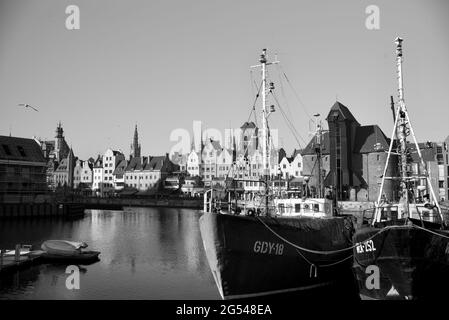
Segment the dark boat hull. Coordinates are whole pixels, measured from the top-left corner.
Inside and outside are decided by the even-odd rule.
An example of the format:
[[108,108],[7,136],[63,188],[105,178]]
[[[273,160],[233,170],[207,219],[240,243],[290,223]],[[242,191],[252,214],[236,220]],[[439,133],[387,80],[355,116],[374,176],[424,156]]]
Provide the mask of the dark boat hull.
[[[360,228],[354,235],[353,240],[355,244],[363,244],[363,249],[359,246],[354,249],[354,260],[353,267],[360,293],[361,299],[431,299],[441,297],[441,292],[446,292],[449,287],[449,239],[443,236],[449,236],[449,232],[435,229],[430,231],[442,234],[443,237],[410,225],[398,225],[381,233],[382,228],[368,227]],[[366,245],[367,240],[371,238],[370,243]],[[379,279],[377,284],[375,276]]]
[[200,219],[200,228],[204,246],[210,267],[219,291],[223,299],[230,299],[249,298],[275,294],[284,294],[322,289],[328,287],[340,286],[344,290],[355,295],[356,287],[351,270],[352,259],[348,259],[352,254],[351,249],[337,254],[324,255],[302,251],[280,239],[275,233],[292,243],[305,248],[321,251],[326,251],[351,247],[352,223],[350,218],[337,217],[320,219],[308,218],[276,218],[239,216],[224,214],[205,213]]
[[90,263],[99,260],[99,256],[100,252],[96,251],[83,251],[83,252],[70,255],[56,254],[45,252],[42,254],[42,258],[46,261],[56,262],[73,263],[83,264],[84,263]]

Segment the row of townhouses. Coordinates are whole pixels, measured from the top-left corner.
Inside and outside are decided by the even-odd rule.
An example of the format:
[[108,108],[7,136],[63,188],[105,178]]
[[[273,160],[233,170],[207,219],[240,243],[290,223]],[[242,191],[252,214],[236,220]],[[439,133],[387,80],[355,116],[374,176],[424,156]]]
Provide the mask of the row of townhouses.
[[[223,185],[226,179],[246,180],[238,185],[246,190],[256,190],[261,186],[257,183],[263,175],[263,164],[260,143],[260,131],[254,122],[246,122],[240,127],[239,136],[233,136],[227,145],[223,147],[219,141],[206,137],[194,142],[191,151],[183,154],[175,152],[169,160],[168,153],[164,156],[141,156],[141,148],[136,125],[130,153],[128,158],[119,150],[108,149],[104,154],[84,161],[76,157],[64,138],[62,126],[58,124],[54,141],[43,141],[35,139],[40,145],[47,163],[46,178],[48,188],[54,189],[65,186],[100,195],[111,194],[115,192],[130,189],[142,191],[156,190],[163,186],[192,191],[200,186]],[[326,118],[329,130],[323,132],[319,144],[316,136],[303,148],[294,150],[289,156],[283,148],[270,147],[269,162],[269,175],[279,186],[288,189],[290,185],[307,184],[315,196],[324,187],[334,187],[339,200],[373,201],[377,199],[390,140],[377,125],[361,125],[345,105],[337,101],[331,108]],[[438,200],[447,200],[449,193],[449,171],[448,138],[443,142],[429,142],[419,144],[425,163],[425,168],[419,163],[414,146],[410,145],[412,163],[409,168],[410,174],[418,175],[425,169],[430,172],[432,185],[437,194]],[[397,198],[399,188],[394,181],[387,181],[384,189],[386,198],[393,200]],[[392,156],[388,175],[398,175],[398,158]],[[425,186],[425,181],[417,179],[414,184]]]

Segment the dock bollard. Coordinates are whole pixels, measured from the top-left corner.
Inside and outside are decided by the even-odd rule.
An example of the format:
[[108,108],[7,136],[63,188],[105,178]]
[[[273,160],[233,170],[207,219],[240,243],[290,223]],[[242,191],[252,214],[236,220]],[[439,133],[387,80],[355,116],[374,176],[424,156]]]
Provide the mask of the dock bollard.
[[20,260],[20,244],[16,244],[15,249],[15,262],[19,262]]

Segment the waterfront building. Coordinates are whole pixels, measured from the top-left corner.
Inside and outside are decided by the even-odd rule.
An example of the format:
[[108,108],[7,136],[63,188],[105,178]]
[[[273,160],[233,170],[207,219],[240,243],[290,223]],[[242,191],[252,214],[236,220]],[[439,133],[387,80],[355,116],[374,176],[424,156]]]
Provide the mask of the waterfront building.
[[138,140],[138,134],[137,125],[136,123],[133,139],[133,141],[130,148],[131,150],[130,154],[130,158],[139,157],[141,156],[141,146]]
[[81,176],[83,163],[84,161],[80,159],[77,159],[76,162],[74,169],[73,180],[73,188],[76,189],[78,188],[81,182]]
[[[326,119],[328,123],[329,131],[323,133],[319,144],[315,135],[302,152],[303,162],[303,176],[308,176],[311,192],[315,195],[319,194],[319,180],[324,187],[335,187],[338,200],[377,201],[381,178],[386,161],[386,152],[389,147],[389,140],[377,125],[361,126],[346,106],[337,101],[332,107]],[[391,201],[397,199],[397,183],[391,180],[386,180],[384,187],[384,193],[386,198]],[[397,176],[397,156],[392,156],[386,176]],[[322,155],[318,157],[317,151]]]
[[415,191],[415,201],[420,202],[424,201],[423,196],[429,195],[431,201],[433,200],[432,195],[428,194],[428,181],[424,178],[426,170],[428,174],[434,191],[435,190],[436,201],[440,201],[440,196],[438,192],[439,182],[439,168],[437,157],[437,143],[431,142],[424,143],[418,143],[419,148],[421,151],[422,158],[424,165],[421,162],[416,151],[416,146],[410,143],[408,147],[411,159],[410,164],[410,174],[417,177],[417,178],[409,182],[414,184],[413,190]]
[[43,140],[36,137],[32,138],[39,144],[44,157],[47,162],[46,178],[48,190],[54,190],[56,186],[56,182],[54,180],[54,173],[60,162],[68,156],[70,149],[66,141],[64,135],[64,131],[61,122],[59,122],[55,131],[55,140]]
[[163,189],[173,191],[180,190],[182,185],[184,184],[184,179],[186,178],[182,175],[178,174],[174,175],[170,175],[166,177],[163,181]]
[[113,180],[114,190],[118,191],[122,190],[125,186],[125,170],[128,165],[128,161],[126,159],[122,159],[117,165],[114,171],[113,172]]
[[321,181],[325,184],[324,182],[326,177],[329,173],[330,166],[329,139],[329,132],[325,132],[322,134],[320,147],[321,157],[318,157],[316,149],[318,145],[316,136],[312,138],[308,144],[302,151],[302,176],[308,178],[308,185],[311,191],[316,195],[318,189],[319,183],[318,168],[321,167]]
[[263,175],[262,159],[262,155],[260,150],[259,149],[255,149],[250,155],[249,153],[249,158],[250,176],[252,180],[256,180],[260,179]]
[[175,164],[179,166],[179,171],[182,173],[184,173],[188,172],[187,168],[188,160],[188,155],[190,154],[182,154],[178,152],[174,152],[171,158],[171,161]]
[[56,134],[54,144],[54,150],[55,160],[59,162],[63,159],[67,158],[70,151],[70,149],[65,139],[64,134],[64,133],[61,122],[59,122],[57,127],[56,130]]
[[53,159],[48,159],[47,162],[46,173],[46,177],[47,189],[50,190],[54,190],[56,186],[54,179],[54,173],[58,165],[58,163]]
[[288,179],[290,174],[291,169],[290,168],[290,163],[291,159],[284,156],[281,160],[279,164],[279,168],[278,175],[282,176],[283,179]]
[[102,158],[103,168],[103,187],[102,194],[112,194],[114,191],[114,178],[113,173],[117,166],[121,161],[125,159],[125,157],[123,153],[119,151],[115,150],[109,148],[104,154]]
[[93,173],[92,190],[94,195],[101,196],[103,193],[103,173],[104,175],[103,166],[103,159],[99,154],[93,165]]
[[282,148],[278,148],[280,149],[271,149],[269,161],[270,168],[269,171],[270,177],[275,178],[277,178],[279,173],[279,165],[281,160],[285,157],[286,157],[286,153],[284,149]]
[[174,172],[179,170],[179,167],[170,160],[168,153],[164,156],[156,156],[132,158],[125,170],[125,186],[128,187],[143,191],[150,190],[159,190],[164,180]]
[[302,171],[303,167],[303,159],[301,154],[301,150],[295,149],[290,160],[290,169],[289,176],[291,177],[298,178],[303,177]]
[[73,180],[73,188],[80,192],[84,194],[91,193],[85,190],[92,190],[93,168],[93,163],[88,160],[88,161],[77,159],[76,164],[74,169]]
[[181,187],[181,191],[185,194],[189,195],[193,197],[201,196],[204,192],[204,185],[200,177],[196,176],[190,176],[192,177],[187,177],[184,179],[184,183]]
[[201,170],[203,179],[206,185],[210,185],[211,180],[218,175],[218,162],[217,164],[218,157],[222,149],[219,142],[211,139],[207,139],[201,154],[202,166]]
[[74,169],[76,165],[76,159],[73,153],[73,149],[70,149],[68,154],[66,158],[61,159],[56,169],[53,174],[54,178],[54,183],[57,188],[62,187],[71,189],[74,188]]
[[225,148],[222,148],[220,153],[218,154],[217,159],[217,177],[221,178],[225,178],[229,176],[233,161],[232,151]]
[[7,136],[0,136],[0,202],[32,201],[36,195],[45,193],[47,189],[46,172],[47,164],[41,150],[39,145],[35,140],[23,138]]
[[190,176],[195,177],[199,177],[202,172],[201,159],[201,153],[197,152],[196,151],[192,149],[190,153],[187,156],[187,172]]
[[82,166],[80,182],[83,187],[91,189],[92,188],[93,178],[93,169],[94,161],[91,157],[89,160],[85,161],[82,162]]
[[147,157],[137,157],[130,159],[130,160],[125,169],[124,178],[125,187],[137,189],[140,190],[141,171],[147,160]]

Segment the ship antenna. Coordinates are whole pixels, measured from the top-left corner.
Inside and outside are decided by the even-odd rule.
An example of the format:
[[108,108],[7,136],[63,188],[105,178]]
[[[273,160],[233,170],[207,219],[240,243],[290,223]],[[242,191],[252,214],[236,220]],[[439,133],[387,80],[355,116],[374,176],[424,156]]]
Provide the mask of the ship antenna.
[[267,49],[263,49],[259,60],[260,64],[259,65],[251,66],[251,68],[261,68],[262,76],[262,138],[262,157],[263,173],[265,184],[265,197],[266,213],[268,216],[268,201],[269,197],[268,192],[269,165],[268,139],[268,125],[267,121],[269,113],[266,106],[267,87],[266,78],[266,69],[268,65],[275,64],[279,63],[279,61],[267,62]]
[[403,57],[402,46],[403,39],[399,37],[395,38],[396,48],[396,59],[397,69],[398,91],[398,100],[396,113],[394,118],[395,122],[391,139],[388,153],[382,177],[381,185],[376,205],[375,217],[371,223],[380,222],[381,216],[381,204],[383,197],[383,192],[384,184],[389,163],[389,161],[394,141],[395,133],[399,141],[398,153],[400,157],[401,179],[400,177],[401,187],[401,200],[404,204],[404,216],[408,218],[410,217],[409,199],[409,192],[408,187],[411,177],[409,176],[407,158],[409,153],[407,147],[407,136],[411,135],[413,139],[420,161],[421,166],[424,168],[424,174],[432,196],[443,224],[444,222],[440,207],[436,198],[429,175],[420,150],[407,110],[404,99],[403,75],[402,68]]

